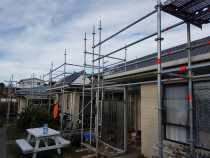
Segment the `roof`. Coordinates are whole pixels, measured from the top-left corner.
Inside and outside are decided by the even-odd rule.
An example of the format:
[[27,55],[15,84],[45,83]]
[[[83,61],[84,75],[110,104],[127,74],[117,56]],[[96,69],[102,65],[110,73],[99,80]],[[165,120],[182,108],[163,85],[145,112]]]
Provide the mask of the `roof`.
[[[93,80],[93,86],[96,87],[98,86],[98,76],[95,76]],[[109,84],[110,83],[104,80],[103,83],[105,85]],[[101,86],[102,84],[102,78],[100,78],[99,83]],[[92,82],[92,81],[91,80],[91,82]]]
[[23,88],[17,91],[18,93],[15,95],[24,95],[31,94],[32,90],[33,91],[33,95],[41,95],[39,94],[44,95],[50,95],[48,91],[47,93],[47,89],[50,87],[48,86],[38,86],[40,87],[28,88]]
[[210,14],[209,10],[210,0],[168,0],[164,2],[162,9],[165,12],[183,20],[187,22],[189,22],[194,25],[201,28],[203,24],[206,24],[210,22]]
[[[69,85],[69,83],[71,83],[77,79],[82,73],[83,72],[76,72],[78,73],[74,73],[70,75],[65,77],[65,85]],[[55,82],[57,83],[53,85],[52,88],[62,87],[63,86],[64,78],[61,79],[57,82]]]
[[29,80],[36,80],[34,79],[39,80],[43,82],[45,81],[37,78],[28,78],[26,79],[21,79],[18,83]]
[[[131,70],[143,68],[155,65],[157,64],[157,58],[154,58],[155,57],[157,56],[157,53],[154,53],[149,55],[133,60],[127,62],[127,65],[130,64],[141,61],[142,61],[144,61],[139,63],[133,65],[127,66],[126,71],[131,71]],[[162,57],[161,58],[162,63],[164,63],[181,59],[189,57],[188,56],[187,51],[182,51],[178,53],[173,53],[173,52],[181,50],[186,48],[187,46],[186,42],[185,44],[184,44],[174,47],[161,51],[161,54],[166,54],[164,53],[172,52],[172,54],[170,56],[166,56]],[[195,56],[204,54],[209,53],[210,53],[210,45],[207,45],[205,46],[193,49],[191,52],[191,56]],[[210,41],[210,36],[204,38],[191,42],[192,47],[193,46],[205,43],[208,41]],[[109,75],[115,74],[119,73],[124,72],[124,68],[120,68],[111,72]],[[124,63],[116,66],[117,67],[124,66]],[[150,59],[148,58],[153,58],[153,59],[148,60]],[[147,60],[145,61],[142,60]]]
[[23,88],[17,91],[20,92],[30,92],[33,88],[33,92],[46,92],[46,88],[47,89],[50,87],[48,86],[38,86],[40,87],[28,88]]

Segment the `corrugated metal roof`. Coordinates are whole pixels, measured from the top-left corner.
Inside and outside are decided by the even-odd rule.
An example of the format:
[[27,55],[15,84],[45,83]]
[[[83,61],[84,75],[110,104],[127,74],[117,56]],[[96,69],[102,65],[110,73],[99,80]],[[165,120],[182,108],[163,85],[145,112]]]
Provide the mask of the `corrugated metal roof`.
[[[140,63],[129,66],[127,66],[126,71],[130,71],[136,69],[138,69],[154,65],[158,64],[157,63],[157,58],[145,61],[144,61]],[[187,52],[186,50],[181,52],[172,54],[169,56],[165,56],[161,58],[162,62],[163,63],[173,61],[180,59],[187,58],[188,56]],[[191,56],[195,56],[203,54],[210,53],[210,45],[205,45],[207,46],[200,47],[192,50],[191,52]],[[162,51],[161,54],[165,54],[165,53],[177,51],[187,48],[187,43],[181,45],[167,49]],[[152,57],[156,57],[158,53],[154,53],[134,60],[132,60],[127,62],[127,65],[133,63],[147,59],[151,58]],[[203,38],[202,39],[191,42],[191,46],[194,46],[205,43],[208,41],[210,41],[210,36]],[[115,74],[119,73],[124,72],[124,68],[120,68],[111,72],[109,75]],[[114,67],[116,68],[120,66],[124,66],[124,63],[116,66]]]

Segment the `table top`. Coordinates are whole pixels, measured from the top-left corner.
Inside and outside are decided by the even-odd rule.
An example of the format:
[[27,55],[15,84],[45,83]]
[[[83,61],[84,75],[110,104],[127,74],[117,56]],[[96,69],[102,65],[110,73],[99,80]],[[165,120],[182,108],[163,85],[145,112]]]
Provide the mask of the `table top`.
[[27,129],[27,132],[35,137],[44,137],[53,136],[60,135],[60,132],[50,128],[48,128],[48,134],[43,134],[43,127],[39,127],[41,128],[35,128]]

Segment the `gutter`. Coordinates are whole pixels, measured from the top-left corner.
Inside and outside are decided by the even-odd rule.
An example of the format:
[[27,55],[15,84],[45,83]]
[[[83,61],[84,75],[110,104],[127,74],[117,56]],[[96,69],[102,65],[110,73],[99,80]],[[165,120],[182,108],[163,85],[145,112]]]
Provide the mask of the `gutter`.
[[[105,78],[103,79],[108,81],[110,80],[112,81],[113,79],[116,83],[115,79],[116,80],[130,77],[134,75],[147,74],[156,74],[157,70],[157,65],[152,65],[147,67],[136,69],[129,71],[115,74],[103,77]],[[168,62],[162,63],[162,67],[164,68],[168,68],[176,66],[176,67],[180,65],[187,64],[188,62],[188,58],[183,58],[181,59]],[[192,58],[192,62],[199,62],[210,59],[210,53],[205,53],[205,54],[194,56]]]

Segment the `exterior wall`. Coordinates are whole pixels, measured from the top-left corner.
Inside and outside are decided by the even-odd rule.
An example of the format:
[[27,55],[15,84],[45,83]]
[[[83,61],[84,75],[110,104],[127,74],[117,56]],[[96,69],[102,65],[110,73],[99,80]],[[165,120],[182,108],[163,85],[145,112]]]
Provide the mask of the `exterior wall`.
[[138,112],[137,117],[137,130],[140,130],[141,132],[141,93],[140,96],[137,97],[138,107],[137,108]]
[[[158,109],[157,100],[157,85],[155,84],[150,84],[148,85],[142,85],[141,88],[141,132],[142,140],[141,145],[142,143],[142,149],[141,147],[142,154],[147,157],[158,156],[158,146],[157,148],[158,140],[158,112],[157,107]],[[170,152],[167,146],[170,144],[174,146],[174,147],[178,147],[181,145],[179,144],[164,140],[163,143],[165,146],[163,149],[163,157],[166,158],[170,157],[172,154],[171,150]]]
[[[83,85],[83,76],[82,75],[80,76],[74,81],[73,81],[72,85],[76,84],[74,85],[76,85],[80,84],[78,85]],[[89,84],[90,83],[90,79],[89,78],[85,78],[85,84]]]
[[57,94],[55,95],[54,104],[58,104],[59,102],[59,97],[60,99],[59,94]]
[[[158,109],[157,100],[157,85],[155,84],[151,84],[147,85],[142,85],[141,88],[141,130],[142,140],[141,144],[142,144],[141,150],[142,154],[147,157],[158,156],[158,146],[157,148],[158,140],[158,112],[157,107]],[[173,151],[170,151],[168,147],[170,144],[174,147],[180,148],[180,145],[181,144],[166,140],[162,140],[165,147],[163,149],[163,157],[166,158],[171,158],[172,152]],[[206,151],[202,151],[202,153],[206,153],[210,153]],[[164,137],[164,132],[163,133],[163,139]],[[163,130],[164,131],[164,127]]]
[[157,85],[153,84],[149,84],[151,85],[142,85],[141,88],[141,137],[142,143],[141,141],[142,147],[142,154],[147,157],[158,156],[158,151],[156,146],[158,143],[158,120],[157,101]]
[[[74,93],[73,94],[72,98],[73,96],[73,102],[72,113],[73,117],[72,118],[76,117],[79,113],[80,98],[80,94]],[[75,128],[76,123],[77,119],[75,119],[74,123],[75,121],[73,128]]]
[[68,106],[70,106],[66,104],[68,104],[67,100],[69,96],[70,95],[64,95],[64,105],[62,106],[64,114],[65,113],[69,113],[69,111]]
[[60,96],[59,94],[56,94],[55,103],[60,103],[58,104],[62,106],[62,112],[64,113],[68,113],[72,114],[71,109],[72,103],[71,105],[72,102],[71,101],[72,97],[70,97],[74,94],[70,93],[71,94],[67,95],[65,93],[64,98],[64,103],[63,100],[63,95]]
[[[80,94],[72,92],[73,93],[68,94],[70,95],[65,95],[64,98],[64,105],[62,106],[63,110],[62,108],[63,113],[69,113],[73,115],[72,118],[72,119],[78,115],[79,113],[80,98]],[[63,98],[62,94],[61,96],[58,94],[56,94],[55,103],[59,103],[59,105],[62,105],[62,96]],[[77,118],[74,121],[74,123],[73,128],[74,128],[76,124]],[[67,104],[68,102],[68,106],[67,108]]]
[[19,98],[18,101],[19,101],[18,104],[18,113],[20,113],[24,107],[25,109],[27,105],[27,99],[25,98]]
[[44,82],[42,80],[36,79],[25,79],[27,80],[23,80],[19,82],[19,88],[27,88],[36,87],[43,86]]

